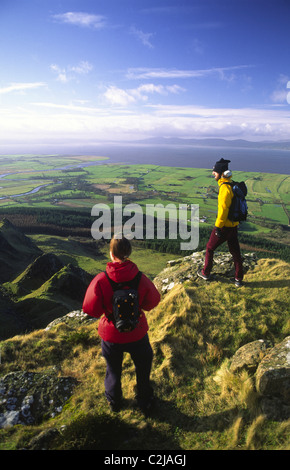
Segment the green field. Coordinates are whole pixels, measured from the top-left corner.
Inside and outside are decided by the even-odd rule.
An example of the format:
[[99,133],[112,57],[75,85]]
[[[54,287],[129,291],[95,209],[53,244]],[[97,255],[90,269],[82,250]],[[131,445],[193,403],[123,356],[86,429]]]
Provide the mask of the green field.
[[[68,209],[90,209],[100,202],[112,205],[115,196],[122,196],[123,204],[134,203],[138,204],[144,209],[147,204],[168,204],[183,205],[198,204],[200,222],[206,226],[212,226],[215,220],[217,207],[217,185],[211,174],[211,170],[150,165],[109,164],[103,156],[61,156],[52,155],[42,156],[33,155],[11,156],[0,156],[0,209],[15,207],[30,207]],[[243,232],[269,232],[279,225],[288,227],[290,215],[290,175],[247,172],[235,172],[234,180],[245,180],[248,188],[247,198],[249,211],[248,221],[242,225]],[[97,162],[95,166],[78,167],[78,164]],[[42,188],[33,193],[29,193],[39,187]]]

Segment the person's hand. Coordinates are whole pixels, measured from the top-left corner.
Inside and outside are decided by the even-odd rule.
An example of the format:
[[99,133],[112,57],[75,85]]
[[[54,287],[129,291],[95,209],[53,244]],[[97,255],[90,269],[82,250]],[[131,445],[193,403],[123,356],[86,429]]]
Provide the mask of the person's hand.
[[219,238],[221,238],[222,234],[221,228],[217,227],[215,227],[215,235]]

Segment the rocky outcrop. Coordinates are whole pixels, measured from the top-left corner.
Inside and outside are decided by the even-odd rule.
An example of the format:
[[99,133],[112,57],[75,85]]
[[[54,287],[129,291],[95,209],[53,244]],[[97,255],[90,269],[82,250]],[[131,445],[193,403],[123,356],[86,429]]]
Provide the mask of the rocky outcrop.
[[231,372],[238,372],[244,369],[248,370],[250,372],[255,372],[259,364],[263,358],[271,348],[271,344],[267,341],[261,339],[256,341],[251,342],[239,348],[233,357],[231,362],[230,369]]
[[[43,372],[29,372],[23,371],[11,372],[0,379],[0,429],[20,424],[27,425],[38,424],[44,420],[52,417],[61,412],[63,407],[72,394],[79,381],[72,377],[58,377],[56,370],[54,368]],[[94,322],[96,318],[91,317],[79,310],[75,310],[53,321],[47,325],[46,330],[49,330],[61,323],[64,323],[72,328],[77,328],[80,326]],[[54,438],[57,431],[53,429],[44,432],[31,444],[32,448],[45,448],[46,443],[50,438]]]
[[280,395],[290,402],[290,335],[281,343],[275,346],[260,363],[256,374],[257,388],[260,393],[266,395]]
[[38,424],[44,420],[52,417],[61,412],[64,405],[72,394],[74,389],[77,384],[77,380],[72,377],[58,377],[54,371],[37,373],[20,371],[10,373],[0,379],[0,428],[3,428],[19,424],[26,425]]
[[97,318],[91,317],[83,312],[82,310],[75,310],[61,317],[54,320],[50,323],[49,323],[45,329],[49,330],[57,325],[61,323],[65,323],[68,326],[72,328],[76,328],[80,326],[94,322],[98,319]]
[[[189,280],[192,281],[198,280],[197,271],[203,267],[205,255],[205,251],[198,252],[195,252],[188,256],[170,261],[168,261],[167,266],[161,273],[156,276],[154,282],[159,290],[164,293],[168,292],[170,290],[177,284],[183,283]],[[229,253],[217,252],[214,257],[214,264],[212,273],[213,279],[221,277],[232,278],[234,277],[234,266],[232,257]],[[246,272],[257,264],[257,258],[255,253],[248,253],[243,255],[244,257],[243,264],[245,273]]]
[[260,397],[260,404],[261,412],[269,419],[280,421],[285,420],[290,418],[290,335],[280,343],[271,348],[269,343],[263,340],[254,341],[243,346],[239,349],[233,357],[231,362],[230,371],[235,373],[245,369],[254,374],[256,389]]
[[287,336],[281,343],[277,345],[263,358],[258,367],[256,374],[256,387],[258,391],[263,398],[261,402],[262,409],[264,413],[272,418],[277,420],[290,418],[290,336]]

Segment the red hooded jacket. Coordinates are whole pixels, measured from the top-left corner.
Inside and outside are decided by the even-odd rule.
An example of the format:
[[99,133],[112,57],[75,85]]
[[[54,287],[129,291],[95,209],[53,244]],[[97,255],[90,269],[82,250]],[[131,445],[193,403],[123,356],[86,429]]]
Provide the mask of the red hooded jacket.
[[[106,341],[114,343],[127,343],[137,341],[143,338],[149,329],[146,317],[143,310],[150,310],[157,306],[160,300],[160,294],[152,282],[142,273],[138,288],[139,298],[139,304],[142,311],[138,325],[133,331],[120,333],[106,315],[112,314],[112,302],[113,290],[109,281],[103,271],[92,280],[87,290],[83,303],[83,312],[91,316],[98,318],[102,317],[99,323],[98,331],[101,338]],[[132,280],[139,271],[137,266],[131,260],[127,260],[121,263],[117,262],[110,262],[107,264],[106,271],[109,277],[116,282],[123,282]]]

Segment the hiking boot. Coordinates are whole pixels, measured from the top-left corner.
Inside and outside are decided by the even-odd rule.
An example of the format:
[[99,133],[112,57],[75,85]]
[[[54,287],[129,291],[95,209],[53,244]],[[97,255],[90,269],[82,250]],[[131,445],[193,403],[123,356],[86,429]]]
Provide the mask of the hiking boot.
[[148,418],[150,415],[150,411],[151,413],[154,403],[154,398],[152,397],[146,405],[140,406],[140,408],[142,412],[143,413],[145,418]]
[[139,404],[139,407],[141,411],[144,415],[145,418],[148,418],[150,415],[150,411],[151,413],[152,409],[154,406],[155,399],[153,395],[148,401],[146,404]]
[[122,406],[122,404],[120,403],[116,403],[108,402],[110,409],[113,412],[119,412],[121,410]]
[[210,275],[206,276],[208,275],[203,274],[203,270],[198,270],[197,273],[197,275],[203,279],[203,280],[208,281],[210,280]]

